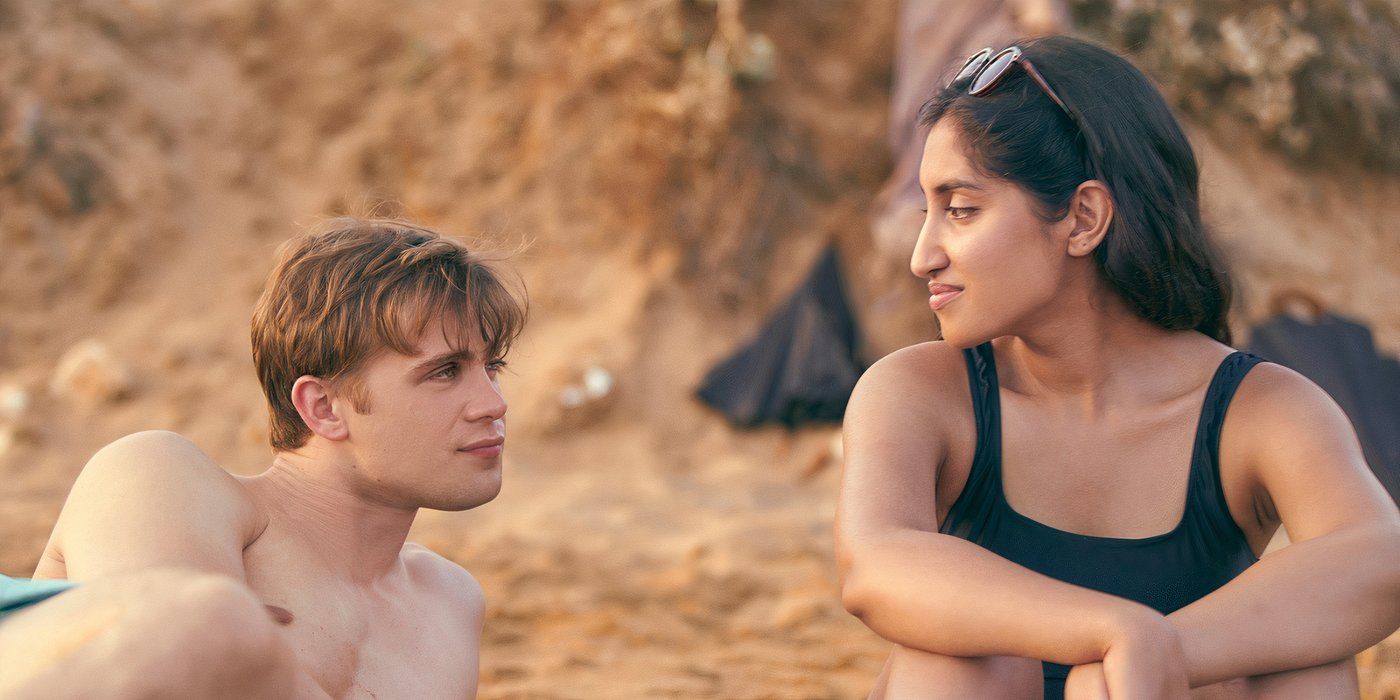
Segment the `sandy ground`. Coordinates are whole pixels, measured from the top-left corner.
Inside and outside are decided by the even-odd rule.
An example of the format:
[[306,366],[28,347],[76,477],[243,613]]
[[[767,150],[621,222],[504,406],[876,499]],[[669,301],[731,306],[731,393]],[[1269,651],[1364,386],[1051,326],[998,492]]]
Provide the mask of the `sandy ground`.
[[[188,435],[235,473],[255,473],[269,460],[262,398],[251,371],[246,322],[277,243],[313,217],[388,198],[426,223],[505,246],[531,243],[516,259],[530,288],[535,315],[507,378],[512,440],[501,498],[473,513],[423,513],[412,535],[476,573],[489,595],[481,695],[486,698],[708,697],[861,697],[880,666],[886,645],[839,609],[829,539],[840,459],[833,451],[835,429],[734,431],[690,398],[705,369],[754,331],[829,239],[841,245],[873,357],[929,335],[931,324],[899,262],[872,255],[865,209],[890,164],[882,149],[895,2],[749,3],[739,26],[718,27],[713,5],[679,0],[416,4],[391,12],[389,3],[73,1],[0,4],[0,351],[0,573],[28,575],[76,473],[96,448],[132,430],[167,427]],[[1208,210],[1240,274],[1242,324],[1259,317],[1274,290],[1305,284],[1333,307],[1371,324],[1382,347],[1400,352],[1399,178],[1365,173],[1298,171],[1226,123],[1190,127],[1204,163]],[[1362,654],[1367,698],[1400,694],[1400,640]],[[618,383],[609,401],[566,413],[556,397],[589,366],[607,368]],[[56,381],[68,352],[94,339],[110,359],[66,383]]]

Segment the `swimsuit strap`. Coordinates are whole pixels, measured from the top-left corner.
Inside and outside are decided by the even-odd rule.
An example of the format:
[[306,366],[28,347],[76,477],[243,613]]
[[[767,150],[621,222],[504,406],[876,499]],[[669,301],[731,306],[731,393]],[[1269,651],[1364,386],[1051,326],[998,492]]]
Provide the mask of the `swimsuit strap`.
[[1263,359],[1250,353],[1236,351],[1222,361],[1211,381],[1202,408],[1193,447],[1190,482],[1187,509],[1202,518],[1214,536],[1207,539],[1221,546],[1232,546],[1235,538],[1245,538],[1230,513],[1221,481],[1219,465],[1220,440],[1229,404],[1247,373]]
[[951,534],[973,541],[979,541],[982,531],[992,516],[998,500],[996,496],[1001,487],[999,468],[1001,456],[1001,422],[999,400],[999,386],[990,342],[963,350],[969,381],[976,427],[976,442],[973,460],[967,480],[940,528],[940,532]]

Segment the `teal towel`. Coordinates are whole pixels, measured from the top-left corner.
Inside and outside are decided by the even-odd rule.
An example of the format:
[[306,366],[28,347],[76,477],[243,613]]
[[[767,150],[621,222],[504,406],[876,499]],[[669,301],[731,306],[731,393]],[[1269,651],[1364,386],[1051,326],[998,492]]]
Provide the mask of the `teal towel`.
[[16,579],[0,574],[0,619],[29,606],[34,605],[77,585],[75,582],[60,579],[48,580]]

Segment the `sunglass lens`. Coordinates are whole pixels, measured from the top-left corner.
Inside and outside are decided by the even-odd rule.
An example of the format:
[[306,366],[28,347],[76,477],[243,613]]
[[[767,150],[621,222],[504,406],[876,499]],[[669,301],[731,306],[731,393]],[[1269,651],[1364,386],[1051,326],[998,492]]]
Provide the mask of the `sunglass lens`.
[[979,95],[992,88],[1000,80],[1019,54],[1010,50],[1005,50],[992,59],[990,64],[978,75],[969,89],[969,94]]
[[985,48],[968,59],[962,68],[956,75],[951,82],[958,83],[970,79],[981,68],[985,65],[992,52],[991,48]]

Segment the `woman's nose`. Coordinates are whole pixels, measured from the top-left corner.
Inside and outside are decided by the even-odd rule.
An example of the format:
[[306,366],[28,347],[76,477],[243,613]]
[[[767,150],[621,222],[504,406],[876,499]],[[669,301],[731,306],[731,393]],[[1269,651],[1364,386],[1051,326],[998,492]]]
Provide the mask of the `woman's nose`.
[[930,278],[934,272],[947,266],[948,260],[937,235],[935,222],[930,219],[926,219],[911,254],[910,265],[911,272],[917,277],[924,278]]

